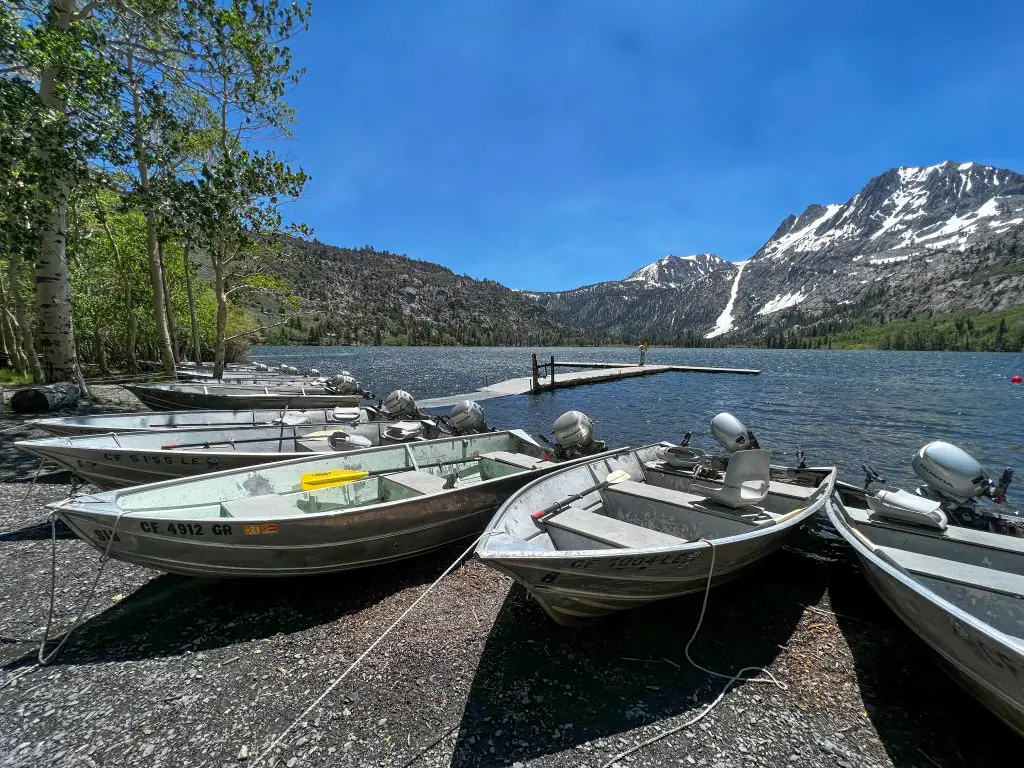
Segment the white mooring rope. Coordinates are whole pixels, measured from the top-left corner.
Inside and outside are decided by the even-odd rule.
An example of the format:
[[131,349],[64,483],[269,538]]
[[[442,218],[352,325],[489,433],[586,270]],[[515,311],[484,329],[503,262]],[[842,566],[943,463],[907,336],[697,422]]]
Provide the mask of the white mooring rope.
[[276,748],[293,728],[310,714],[379,644],[422,602],[427,595],[438,586],[443,579],[456,569],[463,560],[484,537],[501,532],[492,532],[488,531],[475,538],[469,546],[387,629],[335,679],[328,686],[316,699],[275,738],[271,742],[250,764],[250,768],[255,768],[265,760],[272,750]]
[[[656,742],[692,726],[709,714],[722,700],[727,692],[738,680],[742,679],[747,682],[770,683],[783,690],[787,689],[786,685],[775,678],[769,671],[757,666],[744,667],[731,676],[707,668],[694,661],[690,654],[690,648],[697,637],[703,622],[713,577],[716,553],[715,546],[711,540],[700,539],[708,544],[711,550],[711,560],[698,622],[684,650],[685,658],[693,667],[714,677],[727,680],[727,682],[715,699],[697,715],[683,723],[666,731],[660,733],[635,746],[616,755],[601,766],[601,768],[608,768],[620,760]],[[768,677],[743,678],[744,673],[754,670]]]

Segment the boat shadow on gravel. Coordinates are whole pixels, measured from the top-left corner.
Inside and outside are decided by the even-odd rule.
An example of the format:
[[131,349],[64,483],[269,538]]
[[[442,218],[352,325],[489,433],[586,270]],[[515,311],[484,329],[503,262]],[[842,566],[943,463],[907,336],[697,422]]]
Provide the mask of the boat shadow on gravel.
[[854,669],[866,712],[886,751],[894,765],[982,767],[1022,764],[1020,756],[1024,741],[944,672],[937,654],[910,630],[872,590],[851,553],[846,567],[836,569],[829,586],[829,596],[840,629],[852,653]]
[[[117,603],[81,624],[51,667],[110,662],[126,662],[180,655],[186,651],[205,651],[269,637],[279,633],[290,634],[329,623],[377,604],[389,595],[433,581],[453,559],[456,550],[446,549],[398,563],[348,572],[302,577],[273,579],[217,580],[170,575],[157,575]],[[3,663],[2,668],[15,668],[34,662],[35,649]]]
[[[520,586],[514,586],[500,610],[479,662],[466,704],[451,766],[458,768],[507,765],[563,751],[596,739],[613,738],[624,731],[686,713],[696,713],[717,696],[723,684],[688,665],[683,652],[700,613],[702,594],[666,601],[572,628],[556,625]],[[816,604],[826,588],[824,567],[795,553],[781,552],[767,559],[756,572],[712,590],[701,631],[690,653],[703,666],[729,673],[749,665],[768,666],[791,636],[807,604]],[[579,753],[581,759],[590,759],[594,753]]]

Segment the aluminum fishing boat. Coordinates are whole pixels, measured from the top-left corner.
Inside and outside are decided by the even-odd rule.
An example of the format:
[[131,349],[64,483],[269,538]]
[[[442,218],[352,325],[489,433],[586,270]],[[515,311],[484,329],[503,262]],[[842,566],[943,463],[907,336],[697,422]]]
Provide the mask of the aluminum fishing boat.
[[[829,519],[860,559],[867,581],[889,607],[936,652],[951,676],[1012,728],[1024,737],[1024,538],[960,525],[981,496],[1004,501],[1007,482],[991,483],[976,460],[951,444],[938,442],[927,445],[914,457],[914,468],[926,483],[916,491],[840,488],[825,505]],[[1013,518],[1012,512],[1002,512],[1000,525]]]
[[220,472],[193,479],[169,481],[127,490],[80,496],[53,506],[60,517],[84,541],[115,558],[165,572],[201,576],[278,576],[311,574],[364,567],[406,558],[479,534],[496,507],[516,489],[559,466],[547,459],[544,450],[522,431],[516,430],[367,449],[344,454],[280,462],[252,469]]
[[228,410],[208,411],[194,410],[146,412],[46,418],[33,420],[29,424],[56,436],[70,436],[133,432],[181,430],[185,429],[206,430],[223,428],[262,427],[284,424],[293,425],[318,425],[321,429],[336,425],[350,425],[386,419],[387,415],[375,408],[342,407],[326,409],[304,410],[266,409],[260,410]]
[[337,453],[378,445],[437,439],[447,434],[436,421],[375,421],[350,425],[282,425],[267,427],[222,428],[211,430],[174,430],[57,437],[17,441],[16,445],[23,450],[67,468],[80,478],[103,489],[120,488],[303,457],[313,453]]
[[484,563],[510,575],[523,586],[557,623],[571,624],[664,599],[704,590],[711,570],[713,585],[732,579],[780,547],[801,524],[820,509],[834,488],[836,468],[772,468],[768,451],[745,447],[732,453],[723,472],[677,466],[675,446],[662,444],[611,452],[545,476],[510,497],[492,519],[474,553]]
[[362,394],[341,394],[331,393],[323,386],[251,386],[228,384],[212,384],[194,383],[188,384],[149,383],[122,385],[146,405],[156,410],[205,409],[221,410],[240,409],[308,409],[358,406],[363,398]]

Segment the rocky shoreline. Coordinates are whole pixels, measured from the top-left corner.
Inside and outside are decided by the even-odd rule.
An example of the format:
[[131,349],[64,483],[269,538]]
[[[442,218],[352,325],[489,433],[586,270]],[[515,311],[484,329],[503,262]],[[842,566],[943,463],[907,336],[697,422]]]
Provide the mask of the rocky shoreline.
[[[70,486],[67,472],[43,472],[31,486],[38,464],[11,444],[31,431],[5,412],[0,431],[0,766],[247,766],[460,554],[461,546],[382,569],[289,580],[218,581],[172,577],[114,561],[106,566],[87,617],[51,667],[32,666],[48,612],[51,546],[46,504],[64,497]],[[700,612],[700,596],[679,599],[575,629],[558,627],[510,580],[471,561],[459,567],[314,711],[292,731],[272,757],[278,766],[603,766],[618,754],[695,716],[718,696],[723,683],[688,665],[683,652]],[[620,761],[621,766],[998,766],[1019,762],[1021,741],[938,670],[934,656],[885,608],[837,545],[834,558],[787,550],[769,559],[755,576],[714,589],[692,656],[702,665],[730,674],[742,666],[761,665],[786,686],[742,682],[700,723],[647,746]],[[83,602],[98,564],[95,551],[58,528],[55,606],[57,632],[69,624]],[[131,409],[133,403],[112,387],[92,409]]]

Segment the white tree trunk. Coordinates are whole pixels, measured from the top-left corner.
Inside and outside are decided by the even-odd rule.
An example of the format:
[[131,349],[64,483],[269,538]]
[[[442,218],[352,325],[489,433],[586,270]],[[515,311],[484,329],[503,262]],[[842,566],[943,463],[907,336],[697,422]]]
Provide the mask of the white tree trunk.
[[[153,309],[156,328],[157,344],[160,351],[162,365],[165,375],[173,376],[175,372],[175,363],[165,309],[165,302],[163,272],[158,247],[157,214],[147,200],[144,209],[146,223],[147,245],[147,254],[153,293]],[[140,188],[145,200],[150,192],[149,169],[143,138],[143,119],[141,102],[138,90],[139,86],[137,82],[133,82],[131,88],[132,96],[134,143],[135,159],[138,167]],[[133,60],[129,55],[128,61],[129,77],[133,76]]]
[[[48,175],[42,189],[48,209],[42,224],[40,246],[35,273],[39,347],[42,355],[46,382],[77,382],[85,389],[78,363],[72,320],[69,271],[66,250],[66,223],[70,181],[60,156],[62,148],[53,145],[52,141],[43,141],[39,149],[43,166]],[[63,73],[61,62],[51,62],[41,73],[39,95],[41,103],[51,118],[66,119],[66,103],[61,94]],[[62,32],[69,28],[75,7],[74,0],[50,0],[51,14],[49,23]]]
[[171,353],[176,365],[180,359],[180,334],[175,321],[172,298],[167,280],[167,267],[164,258],[164,253],[162,241],[158,239],[157,244],[157,249],[163,283],[164,301],[164,308],[168,329],[169,336],[171,340]]
[[13,306],[16,320],[14,326],[20,334],[21,347],[24,351],[26,371],[32,374],[35,383],[42,383],[44,379],[44,373],[40,364],[34,341],[32,330],[21,289],[21,279],[19,262],[20,258],[12,254],[8,264],[8,272],[10,291],[10,299]]
[[17,321],[13,313],[4,289],[2,276],[0,276],[0,324],[5,340],[12,367],[20,374],[28,373],[28,366],[27,359],[21,346],[21,341],[17,329]]
[[198,366],[202,366],[202,354],[200,330],[197,315],[192,277],[192,263],[190,258],[191,244],[186,242],[184,248],[184,265],[187,295],[190,317],[194,356],[194,361]]
[[215,292],[217,300],[216,325],[216,342],[215,361],[213,374],[214,378],[222,377],[225,366],[226,340],[227,304],[228,300],[224,276],[223,252],[214,256],[213,262],[215,282]]

